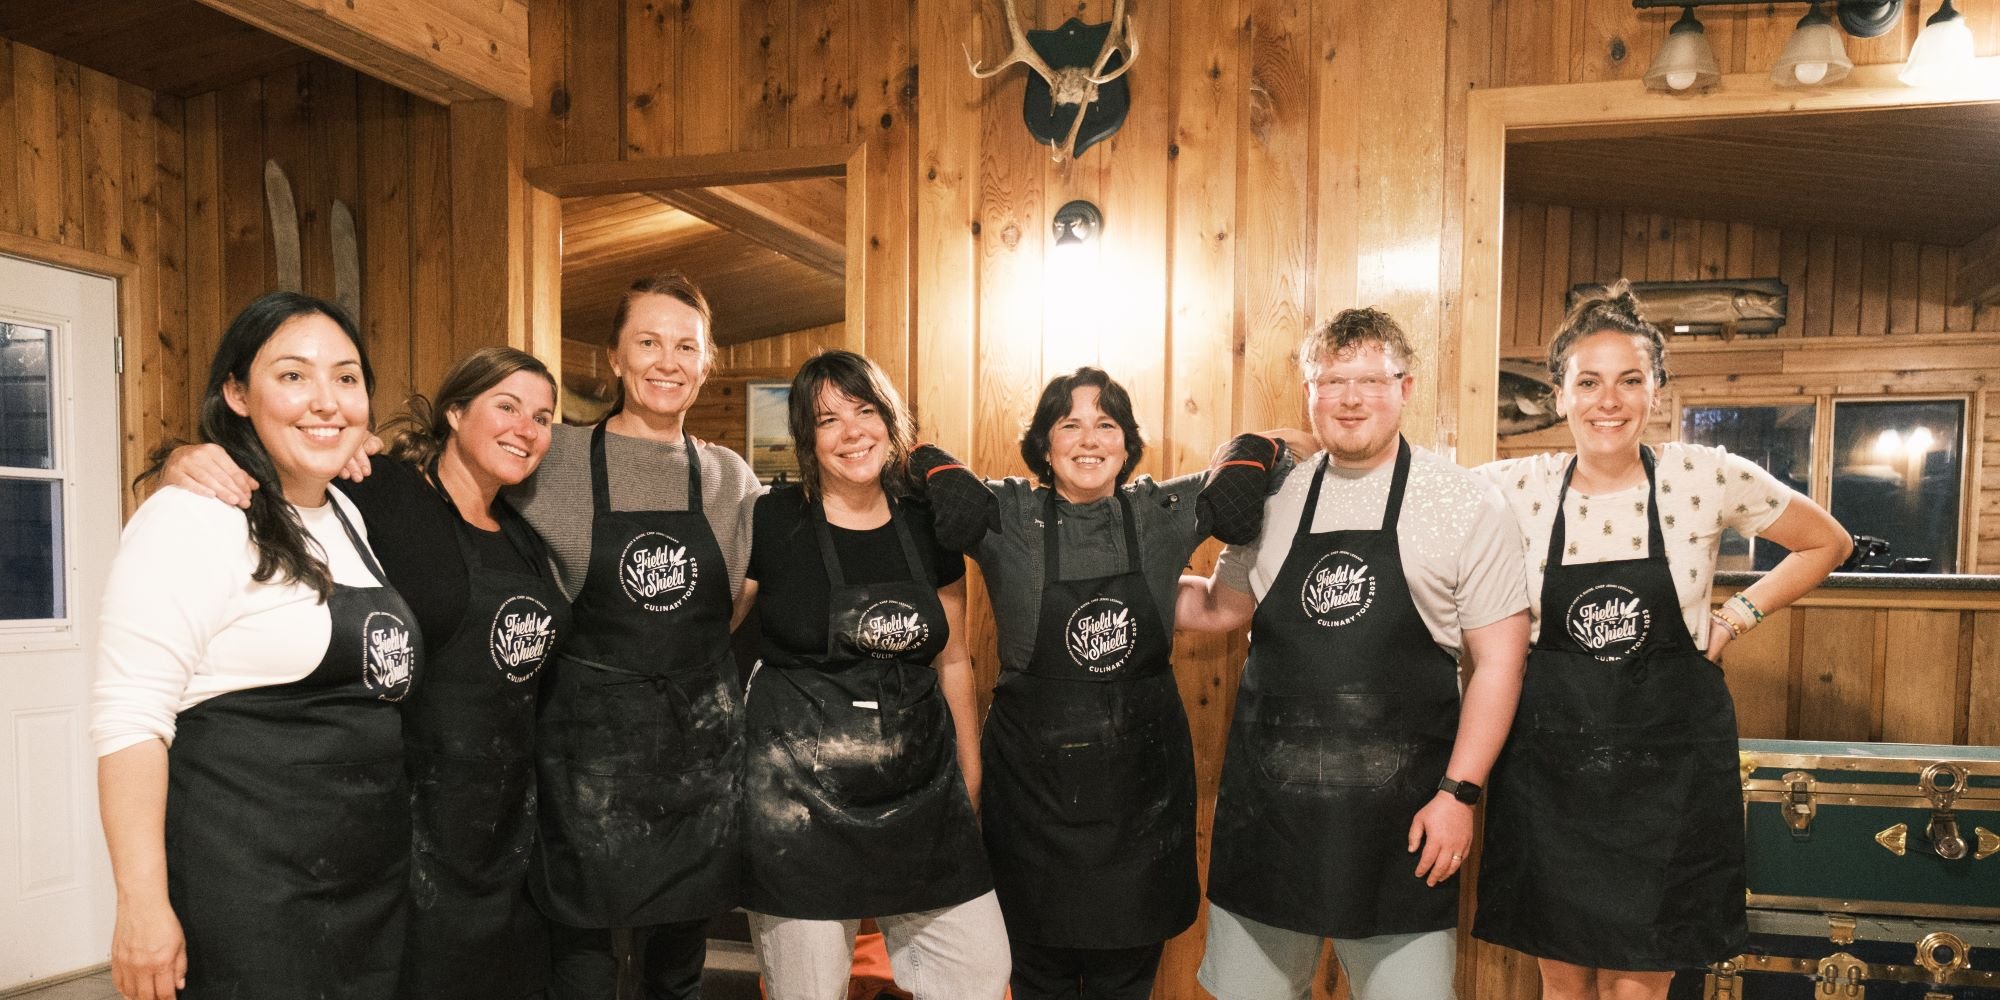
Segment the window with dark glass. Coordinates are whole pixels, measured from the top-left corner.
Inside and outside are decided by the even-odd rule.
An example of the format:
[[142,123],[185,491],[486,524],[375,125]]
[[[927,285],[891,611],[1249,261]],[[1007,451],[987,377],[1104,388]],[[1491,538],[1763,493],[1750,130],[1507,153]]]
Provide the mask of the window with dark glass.
[[54,334],[49,328],[0,321],[0,622],[58,619],[67,616],[63,545],[63,484],[52,414],[55,396],[52,353]]
[[[1801,494],[1810,494],[1815,406],[1811,403],[1793,404],[1748,404],[1688,405],[1682,409],[1681,438],[1688,443],[1719,446],[1758,465]],[[1784,557],[1787,550],[1765,539],[1749,539],[1732,529],[1724,529],[1718,556],[1718,570],[1768,570]]]
[[1832,479],[1829,510],[1856,537],[1873,537],[1887,543],[1887,551],[1870,559],[1867,568],[1904,572],[1957,572],[1963,483],[1965,402],[1961,400],[1836,400],[1833,405]]

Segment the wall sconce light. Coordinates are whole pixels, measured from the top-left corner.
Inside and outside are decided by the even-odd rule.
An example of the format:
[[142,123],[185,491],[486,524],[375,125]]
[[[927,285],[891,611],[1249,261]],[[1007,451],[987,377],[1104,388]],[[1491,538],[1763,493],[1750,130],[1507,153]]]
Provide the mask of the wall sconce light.
[[1770,76],[1773,82],[1781,86],[1816,86],[1835,82],[1847,76],[1853,65],[1846,53],[1838,31],[1830,20],[1820,9],[1820,3],[1815,0],[1806,15],[1802,17],[1773,67]]
[[1668,36],[1644,76],[1645,85],[1654,90],[1685,91],[1693,87],[1709,87],[1720,79],[1719,68],[1701,23],[1695,16],[1693,7],[1683,7],[1683,14],[1672,27]]
[[1051,228],[1056,248],[1079,246],[1095,238],[1102,228],[1102,215],[1094,204],[1086,200],[1073,200],[1060,207],[1054,215]]
[[1955,10],[1951,0],[1943,0],[1940,9],[1928,19],[1913,47],[1906,65],[1899,78],[1906,85],[1918,87],[1956,82],[1971,69],[1975,56],[1975,42],[1971,31],[1962,14]]
[[[1848,75],[1854,65],[1845,52],[1840,31],[1858,38],[1875,38],[1893,29],[1903,14],[1905,0],[1780,0],[1784,2],[1809,2],[1809,6],[1770,72],[1771,81],[1781,86],[1808,87],[1834,83]],[[1711,86],[1720,76],[1693,8],[1712,6],[1775,6],[1774,0],[1631,0],[1635,9],[1681,7],[1683,11],[1644,77],[1649,88],[1670,91]],[[1973,45],[1970,31],[1948,0],[1935,17],[1931,17],[1912,54],[1903,82],[1921,86],[1938,81],[1932,74],[1931,66],[1971,66]],[[1834,18],[1821,10],[1830,3]],[[1935,31],[1938,39],[1926,44]]]

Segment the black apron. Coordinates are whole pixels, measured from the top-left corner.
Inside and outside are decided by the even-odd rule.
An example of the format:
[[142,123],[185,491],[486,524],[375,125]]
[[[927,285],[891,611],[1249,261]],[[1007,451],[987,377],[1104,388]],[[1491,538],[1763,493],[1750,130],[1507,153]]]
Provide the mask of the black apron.
[[703,511],[699,458],[691,439],[684,439],[689,472],[687,511],[611,511],[604,454],[605,426],[600,422],[591,438],[591,467],[594,509],[591,552],[585,585],[573,605],[573,624],[544,689],[537,748],[541,833],[530,878],[532,896],[548,917],[571,927],[596,928],[649,925],[707,918],[739,904],[741,849],[737,820],[742,756],[729,625],[732,607],[728,570]]
[[[395,995],[405,927],[411,828],[400,719],[396,703],[410,693],[421,643],[414,616],[393,588],[335,585],[327,604],[332,624],[326,653],[312,672],[300,680],[220,694],[179,714],[170,752],[165,832],[170,898],[186,937],[187,1000],[254,997],[264,1000],[378,1000]],[[348,537],[378,582],[387,578],[331,496]]]
[[1056,947],[1127,948],[1157,943],[1192,925],[1200,897],[1194,850],[1194,769],[1188,724],[1170,664],[1171,641],[1141,570],[1140,550],[1130,499],[1118,491],[1129,563],[1123,573],[1072,581],[1061,580],[1055,492],[1050,490],[1044,506],[1043,580],[1034,652],[1025,670],[1005,673],[997,688],[983,737],[982,823],[1010,939]]
[[1641,972],[1697,967],[1739,952],[1747,939],[1742,805],[1733,704],[1720,670],[1697,648],[1685,625],[1667,559],[1656,499],[1653,455],[1642,448],[1648,480],[1649,551],[1644,558],[1566,566],[1563,505],[1575,464],[1565,475],[1547,556],[1539,637],[1528,658],[1522,696],[1509,741],[1494,770],[1486,821],[1475,935],[1525,953],[1584,966]]
[[1266,925],[1327,937],[1354,938],[1444,930],[1457,924],[1457,876],[1431,887],[1414,874],[1418,858],[1406,849],[1414,814],[1433,799],[1447,765],[1458,722],[1459,694],[1455,661],[1433,638],[1407,590],[1396,532],[1412,459],[1408,443],[1400,441],[1382,524],[1375,530],[1310,531],[1327,465],[1323,457],[1316,470],[1285,562],[1254,613],[1250,651],[1240,686],[1218,795],[1208,897],[1218,906]]
[[946,647],[948,628],[943,609],[893,498],[889,514],[911,576],[906,580],[868,584],[847,584],[822,509],[815,503],[804,515],[813,525],[830,587],[827,650],[820,656],[796,656],[768,647],[745,712],[752,746],[747,768],[748,910],[774,916],[814,919],[850,919],[913,913],[958,904],[989,891],[991,882],[971,805],[957,765],[954,724],[931,661]]
[[494,509],[505,539],[538,574],[484,565],[470,536],[473,529],[454,513],[455,536],[469,579],[465,611],[447,644],[425,656],[425,681],[405,706],[404,739],[413,795],[412,912],[400,994],[413,1000],[491,1000],[534,993],[547,975],[545,930],[526,895],[526,875],[535,832],[534,740],[536,703],[542,668],[568,630],[569,604],[548,573],[541,549],[517,514],[503,503]]

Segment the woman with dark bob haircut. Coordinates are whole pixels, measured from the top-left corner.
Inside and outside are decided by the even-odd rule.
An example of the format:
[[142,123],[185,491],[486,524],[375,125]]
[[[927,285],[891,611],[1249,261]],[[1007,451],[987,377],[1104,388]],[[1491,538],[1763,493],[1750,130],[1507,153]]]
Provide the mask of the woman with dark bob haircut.
[[[408,769],[414,783],[413,903],[399,996],[437,1000],[521,997],[541,991],[547,977],[546,930],[526,895],[527,867],[536,824],[534,766],[535,712],[542,673],[568,623],[568,603],[556,586],[545,545],[500,493],[533,473],[548,450],[556,400],[554,379],[542,361],[511,347],[479,348],[450,368],[433,397],[410,396],[408,413],[390,424],[393,445],[367,478],[339,486],[360,512],[390,581],[410,602],[423,637],[424,680],[403,703]],[[169,464],[166,482],[200,491],[217,482],[225,500],[249,503],[253,487],[219,447],[184,448]]]
[[[1254,538],[1269,484],[1290,467],[1283,447],[1269,437],[1247,434],[1231,442],[1217,466],[1229,471],[1222,489],[1204,494],[1212,473],[1202,470],[1160,483],[1146,477],[1129,482],[1145,447],[1127,390],[1100,369],[1085,366],[1048,382],[1020,442],[1020,454],[1038,482],[1014,478],[976,485],[998,509],[970,542],[969,552],[980,564],[996,618],[1002,671],[984,731],[982,824],[1013,954],[1012,988],[1015,999],[1148,997],[1165,940],[1191,925],[1200,902],[1194,851],[1195,793],[1191,740],[1170,657],[1178,577],[1194,549],[1211,534]],[[938,468],[926,486],[941,524],[956,522],[962,482],[973,477],[919,451],[918,465]]]
[[914,428],[906,405],[872,361],[847,351],[827,351],[805,362],[790,385],[790,421],[802,482],[776,488],[756,502],[747,594],[756,594],[764,651],[746,695],[747,763],[746,778],[747,910],[766,989],[772,1000],[835,1000],[846,996],[851,950],[860,919],[877,919],[899,984],[917,996],[996,1000],[1005,993],[1009,953],[974,814],[979,778],[973,676],[963,637],[964,561],[938,544],[927,511],[906,496]]
[[220,339],[200,413],[200,433],[257,482],[246,512],[169,485],[144,501],[126,527],[105,594],[95,669],[92,733],[99,755],[100,807],[119,893],[111,956],[114,985],[126,998],[383,998],[395,995],[406,915],[411,826],[399,704],[411,694],[421,644],[414,614],[387,581],[361,531],[361,516],[329,484],[368,435],[373,378],[354,324],[335,305],[292,293],[272,293],[248,304]]

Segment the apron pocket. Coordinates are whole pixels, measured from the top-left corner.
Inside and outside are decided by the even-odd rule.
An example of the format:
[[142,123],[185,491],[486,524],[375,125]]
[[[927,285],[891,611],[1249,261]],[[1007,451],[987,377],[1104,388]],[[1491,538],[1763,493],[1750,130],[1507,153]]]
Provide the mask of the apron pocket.
[[1381,787],[1393,780],[1403,767],[1406,745],[1405,735],[1354,726],[1355,719],[1374,719],[1384,697],[1364,695],[1326,696],[1265,696],[1261,697],[1249,731],[1254,757],[1264,778],[1273,782],[1321,787]]
[[934,673],[927,668],[909,668],[910,675],[921,669],[930,682],[892,702],[885,690],[873,699],[842,697],[836,689],[817,702],[807,758],[815,781],[835,800],[851,805],[874,806],[893,802],[929,785],[948,763],[952,747],[948,709],[936,687]]
[[490,879],[501,873],[525,866],[533,825],[533,769],[531,763],[451,758],[414,748],[409,749],[414,787],[416,851],[433,856],[437,865],[465,878]]
[[408,860],[411,842],[410,800],[401,756],[372,761],[294,765],[306,772],[298,783],[298,790],[311,790],[311,798],[293,798],[291,813],[297,818],[291,854],[299,868],[315,881],[339,886],[378,882]]

